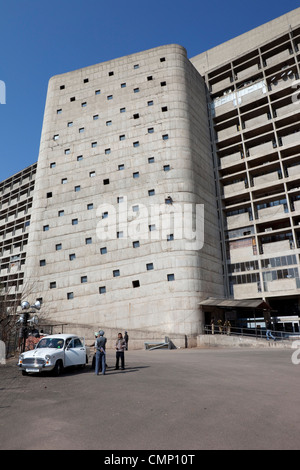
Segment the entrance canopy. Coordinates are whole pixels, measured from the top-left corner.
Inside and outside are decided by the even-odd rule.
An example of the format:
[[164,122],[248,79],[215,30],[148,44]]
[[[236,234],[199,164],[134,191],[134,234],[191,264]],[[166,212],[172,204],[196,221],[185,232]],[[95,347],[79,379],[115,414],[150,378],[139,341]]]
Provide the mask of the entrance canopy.
[[247,300],[221,299],[209,298],[199,303],[200,306],[226,308],[246,308],[264,310],[271,310],[271,306],[266,302],[261,299],[245,299]]

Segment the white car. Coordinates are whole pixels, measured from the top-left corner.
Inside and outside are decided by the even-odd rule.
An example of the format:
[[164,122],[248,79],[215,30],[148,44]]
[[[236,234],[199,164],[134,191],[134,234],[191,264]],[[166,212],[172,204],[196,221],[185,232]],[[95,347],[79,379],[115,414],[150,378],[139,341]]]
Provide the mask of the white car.
[[57,334],[43,337],[36,346],[35,349],[22,353],[19,357],[18,367],[22,370],[22,374],[26,375],[29,373],[39,373],[45,371],[53,371],[58,376],[64,368],[72,366],[85,366],[88,361],[89,350],[85,347],[84,339],[72,334]]

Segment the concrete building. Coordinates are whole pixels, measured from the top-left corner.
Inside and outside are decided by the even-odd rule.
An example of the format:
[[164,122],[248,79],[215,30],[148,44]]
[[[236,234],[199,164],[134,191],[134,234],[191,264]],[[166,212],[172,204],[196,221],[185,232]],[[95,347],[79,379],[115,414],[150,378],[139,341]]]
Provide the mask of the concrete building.
[[299,82],[300,8],[291,12],[190,60],[205,79],[209,106],[209,115],[212,138],[219,216],[223,249],[225,284],[228,288],[228,295],[237,299],[263,299],[268,301],[280,323],[287,322],[286,315],[290,316],[290,327],[299,330],[299,290],[300,286],[299,271],[300,237],[300,157],[300,103],[298,95]]
[[[35,297],[43,300],[51,320],[72,326],[80,324],[92,329],[101,326],[112,331],[127,330],[134,336],[161,335],[195,337],[213,313],[228,318],[235,324],[248,322],[250,314],[238,309],[246,300],[267,301],[279,316],[292,315],[292,327],[299,327],[300,157],[300,135],[297,84],[299,78],[300,8],[189,60],[183,47],[176,45],[164,46],[53,77],[49,83],[36,177],[28,243],[26,251],[25,278],[35,284]],[[220,309],[221,300],[228,298],[241,303],[234,308]]]
[[0,184],[1,203],[0,210],[0,281],[1,293],[5,296],[7,304],[15,305],[20,300],[22,291],[25,287],[24,282],[24,269],[28,244],[29,229],[30,225],[37,164],[36,163],[7,179]]

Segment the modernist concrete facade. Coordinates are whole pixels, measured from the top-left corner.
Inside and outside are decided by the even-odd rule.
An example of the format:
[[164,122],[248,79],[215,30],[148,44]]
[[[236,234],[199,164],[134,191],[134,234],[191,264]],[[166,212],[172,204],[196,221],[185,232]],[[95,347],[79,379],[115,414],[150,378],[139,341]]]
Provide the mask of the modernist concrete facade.
[[[124,330],[152,330],[167,334],[177,333],[191,335],[201,332],[202,325],[198,300],[205,295],[223,296],[222,265],[212,163],[204,81],[187,58],[185,49],[176,45],[169,45],[54,77],[50,79],[41,141],[26,266],[26,276],[40,285],[36,295],[47,304],[50,317],[61,322],[95,325]],[[200,251],[177,237],[174,225],[163,231],[161,216],[150,218],[150,211],[155,207],[161,206],[171,213],[177,207],[194,206],[201,203],[205,209],[204,237],[205,243]],[[103,224],[113,230],[108,239],[98,235]],[[114,215],[120,213],[125,215],[125,224],[114,225]]]
[[298,93],[299,84],[300,8],[192,59],[193,63],[205,79],[207,85],[211,131],[214,149],[215,169],[218,203],[224,258],[225,273],[228,277],[228,294],[236,299],[263,298],[281,315],[294,315],[296,323],[300,312],[299,295],[300,282],[299,275],[300,233],[300,126],[300,103]]
[[[50,318],[64,323],[116,329],[192,336],[202,331],[205,318],[199,303],[206,298],[265,299],[285,313],[299,313],[300,167],[299,111],[296,94],[299,76],[300,8],[271,22],[189,60],[183,47],[176,45],[164,46],[53,77],[49,83],[37,170],[25,267],[25,279],[34,281],[36,298],[42,298]],[[201,233],[201,240],[191,244],[189,237],[181,238],[175,228],[186,212],[197,207],[204,207],[204,215],[193,219]],[[169,227],[164,226],[164,216],[176,212]],[[158,208],[163,214],[150,217],[151,211]]]

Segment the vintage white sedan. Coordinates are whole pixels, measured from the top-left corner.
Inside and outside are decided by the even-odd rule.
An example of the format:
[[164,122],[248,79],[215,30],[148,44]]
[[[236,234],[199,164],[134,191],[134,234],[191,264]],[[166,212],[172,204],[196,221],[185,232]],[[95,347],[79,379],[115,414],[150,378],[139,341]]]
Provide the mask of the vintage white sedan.
[[31,350],[20,354],[19,358],[18,367],[22,370],[22,374],[26,375],[29,373],[39,373],[45,371],[53,371],[58,377],[64,368],[72,366],[80,366],[84,367],[88,361],[89,349],[85,346],[84,339],[72,334],[57,334],[43,337],[37,344],[34,350]]

